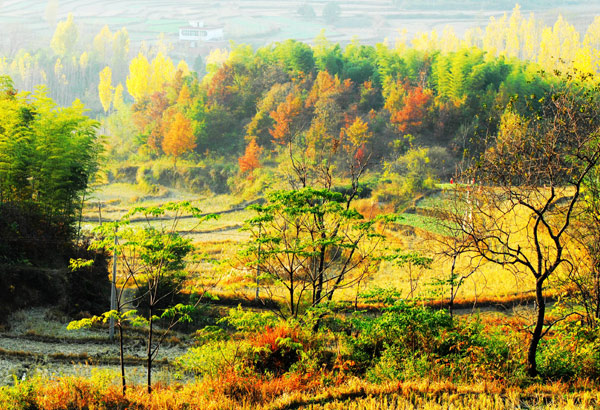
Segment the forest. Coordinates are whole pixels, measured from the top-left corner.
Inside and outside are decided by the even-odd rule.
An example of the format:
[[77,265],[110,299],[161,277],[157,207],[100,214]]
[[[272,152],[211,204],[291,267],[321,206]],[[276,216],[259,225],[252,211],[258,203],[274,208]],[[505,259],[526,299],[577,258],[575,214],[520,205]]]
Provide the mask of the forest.
[[551,27],[517,5],[512,12],[459,36],[450,28],[373,44],[331,41],[323,30],[311,43],[290,39],[257,47],[233,42],[191,62],[174,58],[173,45],[163,36],[134,50],[127,29],[111,30],[107,24],[89,41],[80,39],[75,16],[58,21],[47,48],[14,50],[0,59],[0,374],[0,409],[337,409],[440,408],[474,409],[557,408],[592,409],[600,407],[600,89],[600,16],[581,32],[560,15]]

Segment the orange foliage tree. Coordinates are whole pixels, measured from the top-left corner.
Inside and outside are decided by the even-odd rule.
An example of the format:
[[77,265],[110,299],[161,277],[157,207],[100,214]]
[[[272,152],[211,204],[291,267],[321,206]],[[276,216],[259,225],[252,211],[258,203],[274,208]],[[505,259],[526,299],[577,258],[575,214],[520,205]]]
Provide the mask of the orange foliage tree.
[[286,97],[286,101],[282,103],[278,106],[277,110],[270,113],[271,118],[275,121],[274,128],[269,131],[275,143],[282,144],[286,144],[291,136],[291,125],[294,119],[300,114],[302,106],[302,102],[300,98],[291,93]]
[[187,152],[192,150],[196,147],[195,138],[191,122],[181,113],[177,112],[166,133],[162,142],[163,151],[168,155],[173,156],[174,160],[176,161],[178,157]]
[[157,92],[148,97],[143,99],[135,103],[132,108],[132,118],[135,125],[142,134],[147,136],[147,144],[154,152],[159,152],[163,137],[162,133],[164,113],[169,107],[169,103],[167,98],[165,92]]
[[385,108],[389,111],[391,116],[390,121],[395,124],[399,131],[406,133],[417,132],[422,125],[433,97],[432,91],[419,86],[413,87],[406,81],[404,83],[399,80],[395,83],[390,85],[386,101]]
[[432,99],[432,94],[431,90],[425,89],[425,90],[421,87],[414,87],[416,88],[409,89],[403,100],[403,108],[393,113],[391,119],[392,123],[396,124],[400,131],[405,132],[412,129],[416,129],[422,126],[423,120],[427,114],[427,110]]
[[247,146],[244,155],[238,159],[241,174],[248,174],[248,178],[251,178],[254,170],[260,167],[260,157],[262,153],[263,148],[258,145],[254,136]]

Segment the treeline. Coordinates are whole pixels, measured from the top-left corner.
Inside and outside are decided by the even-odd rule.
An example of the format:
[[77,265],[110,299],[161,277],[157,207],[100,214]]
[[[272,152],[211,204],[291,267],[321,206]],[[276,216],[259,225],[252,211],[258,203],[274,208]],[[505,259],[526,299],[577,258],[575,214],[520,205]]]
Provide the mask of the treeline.
[[[137,96],[130,112],[127,106],[117,103],[113,114],[107,119],[108,129],[120,138],[111,139],[112,156],[121,160],[145,157],[156,158],[166,155],[176,160],[181,157],[199,160],[222,158],[229,162],[239,157],[239,176],[252,179],[255,170],[265,165],[272,167],[281,162],[279,156],[288,150],[288,142],[301,140],[305,159],[318,163],[326,156],[340,170],[340,147],[351,145],[358,149],[355,155],[368,156],[372,170],[397,169],[408,153],[421,165],[430,157],[436,165],[428,170],[413,169],[416,178],[449,178],[454,172],[454,161],[461,158],[465,151],[476,152],[483,138],[496,133],[502,113],[509,102],[523,109],[530,100],[534,102],[550,87],[550,80],[539,74],[539,66],[503,56],[494,57],[478,48],[464,48],[457,52],[424,51],[412,48],[391,48],[384,45],[368,46],[354,42],[343,48],[320,36],[314,46],[291,40],[253,50],[248,46],[237,46],[227,53],[212,56],[205,78],[185,74],[181,69],[159,90],[132,91]],[[148,76],[147,68],[139,70],[137,59],[132,65],[129,85]],[[528,98],[514,100],[515,94]]]
[[[168,57],[172,47],[161,38],[152,46],[143,43],[138,50],[131,49],[129,34],[125,28],[113,31],[107,26],[103,27],[93,39],[85,38],[73,17],[69,16],[65,21],[58,22],[55,32],[49,46],[37,50],[25,49],[13,50],[8,48],[4,55],[0,55],[0,74],[12,77],[18,89],[32,91],[39,83],[49,86],[50,96],[63,106],[69,105],[74,99],[81,99],[95,114],[100,114],[107,109],[99,96],[98,87],[101,77],[106,84],[106,68],[111,71],[110,87],[122,87],[124,102],[129,103],[136,97],[136,89],[130,90],[126,83],[135,70],[134,60],[141,55],[151,63],[154,59],[178,66]],[[546,71],[576,69],[580,71],[595,73],[600,72],[600,18],[595,18],[583,35],[560,15],[555,24],[550,28],[532,14],[525,16],[517,5],[511,14],[498,19],[492,18],[485,28],[476,27],[468,30],[463,39],[459,38],[449,26],[440,33],[435,31],[419,34],[409,40],[402,34],[393,49],[400,51],[409,47],[431,55],[438,52],[445,54],[475,47],[480,48],[491,56],[513,57],[537,63]],[[204,74],[204,63],[198,58],[191,68]],[[207,65],[219,57],[219,52],[207,57]],[[449,2],[432,2],[431,7],[447,6]],[[156,87],[162,87],[164,83],[157,83]],[[316,38],[315,47],[321,41]]]
[[[416,3],[409,0],[391,0],[392,4],[402,9],[423,10],[441,9],[442,10],[455,10],[459,11],[464,10],[502,10],[511,7],[516,3],[512,0],[502,0],[498,1],[490,0],[485,0],[481,1],[475,0],[462,1],[454,0],[427,0]],[[565,2],[560,0],[550,0],[546,1],[538,0],[522,0],[518,3],[527,8],[542,8],[564,6]],[[570,5],[576,5],[595,4],[592,0],[569,1]]]
[[[467,30],[463,39],[459,38],[448,25],[441,34],[435,31],[418,35],[412,40],[412,46],[422,51],[429,51],[440,50],[444,52],[458,51],[463,48],[477,47],[493,56],[515,57],[527,61],[538,63],[543,70],[550,72],[556,70],[565,71],[575,69],[582,72],[591,73],[600,73],[600,16],[595,17],[582,37],[577,29],[560,15],[553,26],[547,26],[532,13],[524,17],[518,4],[513,10],[510,16],[505,13],[499,20],[491,16],[489,24],[484,28],[477,27]],[[401,40],[400,47],[407,43]]]
[[[129,33],[125,27],[112,32],[106,24],[93,38],[84,37],[73,16],[69,15],[66,20],[58,22],[49,46],[35,50],[23,48],[15,51],[7,51],[5,55],[0,54],[0,75],[10,76],[19,90],[33,91],[35,87],[42,84],[48,87],[50,97],[63,106],[69,105],[76,99],[82,100],[94,113],[101,114],[103,110],[98,88],[101,72],[109,66],[113,83],[125,85],[132,56],[137,50],[131,50]],[[167,55],[171,46],[160,38],[153,46],[142,44],[139,51],[152,60],[158,55]]]

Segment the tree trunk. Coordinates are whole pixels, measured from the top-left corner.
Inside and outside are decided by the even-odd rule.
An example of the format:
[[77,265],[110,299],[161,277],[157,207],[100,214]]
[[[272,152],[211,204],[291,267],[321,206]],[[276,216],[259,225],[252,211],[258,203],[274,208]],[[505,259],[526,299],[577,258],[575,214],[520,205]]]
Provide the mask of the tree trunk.
[[315,306],[321,302],[324,282],[324,273],[325,251],[325,247],[321,247],[319,258],[320,258],[319,263],[317,274],[318,281],[317,286],[316,292],[313,303],[313,306]]
[[120,359],[121,376],[122,386],[122,393],[124,397],[126,394],[126,382],[125,373],[124,358],[123,335],[123,331],[122,322],[121,324],[119,320],[118,329],[119,327]]
[[539,279],[536,282],[536,293],[537,317],[535,326],[528,351],[527,362],[527,372],[530,377],[534,377],[538,375],[536,356],[538,346],[541,339],[545,317],[545,310],[546,308],[542,290],[543,280]]
[[289,291],[290,297],[289,302],[290,300],[290,311],[291,317],[295,317],[296,312],[295,311],[294,289],[294,284],[292,279],[290,288]]
[[593,323],[592,327],[596,327],[597,323],[600,318],[600,268],[596,266],[594,270],[594,299],[593,303],[595,304],[594,308]]
[[149,325],[148,338],[147,361],[147,390],[148,394],[152,393],[151,381],[152,371],[152,348],[153,326],[153,321],[152,319],[153,311],[151,307],[149,309]]

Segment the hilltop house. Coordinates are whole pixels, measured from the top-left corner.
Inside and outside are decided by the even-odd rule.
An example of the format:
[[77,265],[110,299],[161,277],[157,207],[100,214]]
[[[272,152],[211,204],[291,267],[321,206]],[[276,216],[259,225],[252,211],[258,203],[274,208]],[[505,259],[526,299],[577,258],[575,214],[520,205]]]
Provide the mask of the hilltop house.
[[179,30],[179,40],[182,41],[190,42],[190,47],[195,47],[198,42],[204,42],[222,40],[224,36],[224,32],[223,27],[209,27],[205,26],[203,21],[190,21],[188,26],[180,27]]

